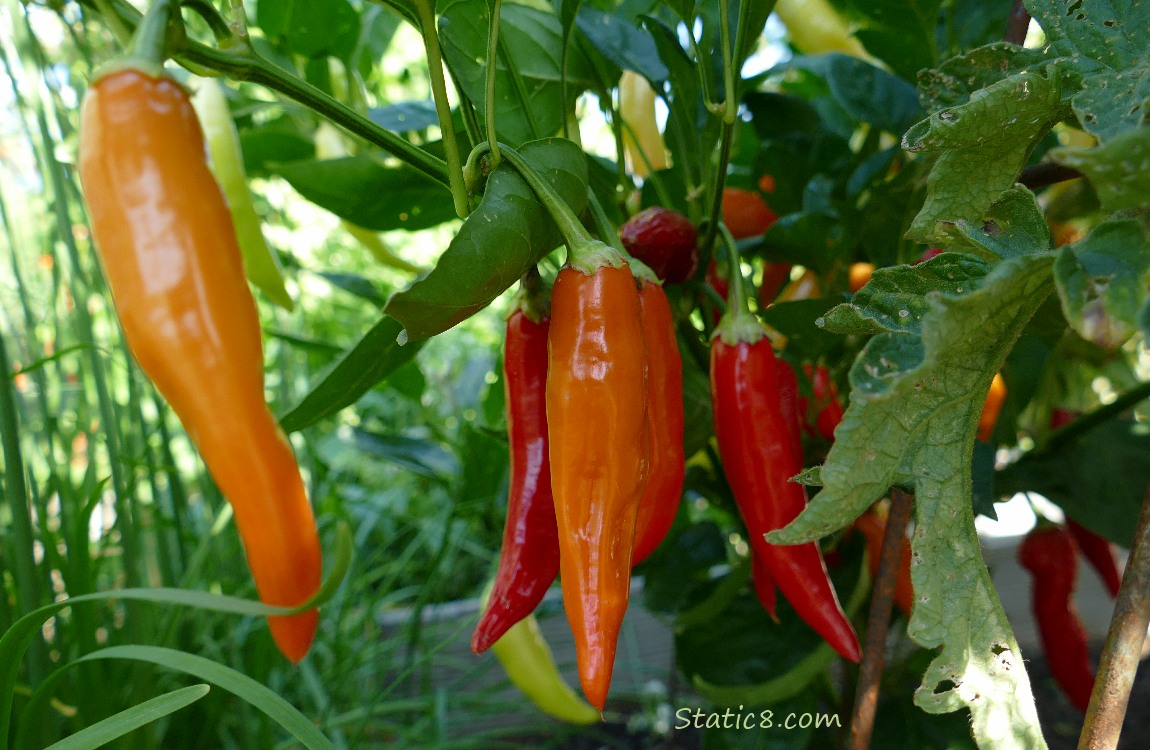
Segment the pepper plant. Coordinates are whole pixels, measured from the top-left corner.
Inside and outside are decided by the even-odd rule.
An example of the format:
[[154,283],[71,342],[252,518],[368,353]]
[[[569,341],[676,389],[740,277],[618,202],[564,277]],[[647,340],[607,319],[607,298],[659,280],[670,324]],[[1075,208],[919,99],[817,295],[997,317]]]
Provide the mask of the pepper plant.
[[[481,650],[525,618],[559,569],[589,703],[617,721],[629,697],[609,692],[618,626],[626,607],[647,607],[674,628],[676,670],[685,690],[672,703],[739,715],[841,715],[838,731],[803,727],[801,732],[706,721],[704,746],[1045,748],[1052,723],[1036,707],[1026,663],[980,552],[975,517],[995,517],[995,501],[1040,492],[1090,536],[1093,559],[1110,559],[1103,539],[1132,551],[1081,728],[1083,746],[1115,741],[1149,614],[1145,336],[1150,332],[1150,6],[1101,0],[170,0],[172,14],[152,37],[156,64],[206,99],[203,120],[266,330],[310,367],[294,381],[282,373],[275,414],[329,500],[312,502],[327,549],[337,519],[359,532],[357,555],[370,550],[372,500],[340,495],[342,470],[324,446],[352,432],[359,448],[440,485],[453,468],[454,482],[431,580],[454,577],[455,593],[479,595],[500,559],[499,542],[515,543],[514,517],[525,500],[523,475],[503,482],[510,427],[513,474],[528,461],[514,430],[541,429],[537,384],[533,404],[502,402],[543,379],[538,341],[531,366],[506,361],[491,377],[456,444],[425,438],[436,426],[398,405],[426,399],[427,353],[475,323],[515,308],[507,328],[528,330],[553,283],[544,433],[556,510],[541,551],[503,550],[503,560],[546,560],[512,608],[515,565],[499,568],[495,598],[473,643]],[[101,700],[77,714],[50,708],[56,685],[80,702],[100,659],[156,662],[230,690],[275,721],[258,731],[267,746],[289,734],[310,748],[415,742],[369,706],[353,720],[313,697],[325,681],[337,681],[340,639],[332,624],[347,599],[375,608],[396,581],[352,578],[328,605],[347,561],[346,548],[324,555],[336,564],[318,600],[317,652],[300,661],[309,689],[290,692],[297,673],[261,666],[260,678],[308,704],[312,720],[240,668],[214,668],[202,642],[159,650],[178,626],[129,609],[131,644],[98,649],[93,626],[63,650],[39,629],[67,605],[42,595],[46,583],[88,563],[84,550],[36,553],[36,527],[50,507],[25,486],[18,419],[34,400],[21,385],[56,360],[29,360],[31,334],[10,345],[23,352],[1,394],[9,531],[0,622],[0,749],[74,738],[75,743],[143,736],[127,734],[151,717],[195,710],[200,687],[132,694],[135,709]],[[144,24],[126,0],[8,5],[11,20],[54,22],[78,59],[71,95]],[[165,572],[172,587],[148,593],[149,544],[132,535],[167,533],[137,518],[125,500],[125,576],[97,592],[57,586],[79,604],[119,596],[234,615],[300,617],[300,612],[213,596]],[[248,204],[243,176],[258,178],[270,195],[290,187],[296,206],[333,215],[387,272],[362,268],[335,251],[320,264],[289,244],[271,250],[257,222],[272,216],[267,199]],[[318,313],[306,304],[315,274],[371,306],[356,341],[342,347],[278,327]],[[92,479],[91,496],[131,497],[134,483],[109,417],[119,396],[94,375],[107,433],[108,476]],[[454,522],[474,518],[491,573],[444,574],[457,548]],[[753,347],[764,365],[749,382],[709,384],[711,347],[724,357]],[[641,322],[636,280],[659,300],[659,339]],[[591,708],[564,692],[536,702],[587,722]],[[110,191],[83,186],[100,244]],[[82,123],[84,147],[101,138],[130,149],[132,122],[111,133]],[[68,226],[65,163],[46,171],[55,185],[58,226]],[[656,411],[683,435],[652,455]],[[801,556],[817,595],[788,578],[783,561]],[[431,581],[408,581],[415,590],[413,623],[435,596]],[[642,234],[672,227],[676,248],[648,248]],[[73,258],[91,251],[86,230],[61,239]],[[179,520],[192,504],[156,484],[148,494],[171,499]],[[371,432],[371,424],[407,419],[401,438]],[[415,77],[424,88],[409,101],[389,93]],[[756,492],[751,470],[770,466],[770,492]],[[648,395],[648,378],[677,380],[661,397]],[[490,515],[467,515],[476,503],[501,496]],[[161,721],[148,737],[165,746],[174,740]],[[424,647],[413,624],[405,665]],[[54,125],[67,150],[75,118]],[[658,266],[662,285],[624,250]],[[124,359],[131,394],[145,382]],[[79,666],[72,672],[49,672],[54,657]],[[642,595],[628,600],[630,578],[643,578]],[[18,49],[47,70],[41,48]],[[1082,415],[1051,427],[1053,414],[1068,410]],[[231,737],[228,719],[203,718]],[[404,484],[408,504],[426,488]],[[119,729],[99,722],[119,710]]]

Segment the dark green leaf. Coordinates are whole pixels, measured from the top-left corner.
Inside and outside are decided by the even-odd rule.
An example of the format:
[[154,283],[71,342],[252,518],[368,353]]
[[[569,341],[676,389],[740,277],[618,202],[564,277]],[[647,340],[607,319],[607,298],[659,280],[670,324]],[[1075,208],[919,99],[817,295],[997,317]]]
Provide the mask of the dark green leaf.
[[779,68],[797,67],[809,70],[826,79],[832,96],[851,117],[897,135],[901,134],[925,115],[919,104],[917,91],[913,85],[865,61],[838,52],[814,57],[795,58]]
[[303,132],[292,119],[284,117],[251,129],[241,131],[241,146],[243,151],[245,171],[250,175],[266,175],[274,171],[276,165],[284,162],[301,161],[315,158],[315,148],[310,134]]
[[795,354],[798,358],[814,360],[830,351],[841,343],[841,337],[817,326],[816,321],[826,314],[828,310],[834,306],[837,300],[830,298],[813,299],[784,302],[772,305],[759,314],[762,320],[787,338],[787,352]]
[[370,110],[368,114],[370,119],[381,127],[397,132],[409,132],[439,125],[438,117],[433,100],[416,100],[414,101],[402,102]]
[[[486,306],[521,277],[526,270],[560,243],[561,238],[553,223],[528,186],[509,165],[502,165],[490,175],[481,204],[466,220],[432,271],[407,289],[392,296],[385,310],[402,323],[410,340],[422,339],[445,331]],[[572,142],[560,139],[550,139],[525,145],[520,152],[559,193],[577,215],[583,212],[587,200],[587,167],[583,151]]]
[[294,432],[338,411],[354,402],[362,395],[415,355],[422,343],[417,341],[400,346],[396,340],[403,328],[396,320],[385,316],[339,359],[317,376],[309,392],[299,403],[280,418],[281,427],[287,432]]
[[386,435],[358,429],[353,432],[356,447],[371,455],[386,460],[427,478],[446,483],[460,471],[459,462],[455,455],[436,442],[423,438],[417,438],[400,435]]
[[384,299],[371,281],[359,275],[347,273],[327,272],[316,272],[316,275],[326,280],[333,286],[380,307],[384,304]]
[[349,60],[357,44],[360,32],[360,16],[347,0],[310,0],[306,2],[296,2],[292,0],[260,0],[257,7],[259,25],[270,38],[283,40],[293,52],[308,58],[317,58],[329,55],[344,60]]
[[[1150,125],[1124,131],[1106,141],[1103,145],[1088,149],[1076,149],[1062,148],[1052,150],[1051,157],[1056,161],[1078,170],[1088,178],[1094,188],[1103,209],[1110,211],[1139,208],[1150,204]],[[1150,111],[1150,72],[1147,76],[1148,87],[1146,105],[1141,108],[1141,112]]]
[[[999,472],[996,478],[996,490],[1001,495],[1030,491],[1039,493],[1062,506],[1070,516],[1092,530],[1127,548],[1131,545],[1146,487],[1150,482],[1150,463],[1145,459],[1150,453],[1150,425],[1121,419],[1107,422],[1049,450],[1029,455]],[[1100,470],[1099,458],[1105,456],[1105,470]]]
[[[567,109],[561,100],[562,27],[554,13],[523,5],[507,3],[501,9],[499,52],[496,71],[496,119],[500,140],[514,146],[558,133]],[[444,57],[456,81],[483,117],[486,110],[486,76],[489,63],[487,45],[489,15],[486,0],[449,0],[440,8],[439,27]],[[565,72],[570,97],[590,82],[587,60],[573,50]]]
[[620,68],[637,72],[655,84],[665,80],[670,72],[662,61],[650,35],[640,27],[620,15],[602,11],[585,6],[578,11],[577,26],[597,50]]
[[843,254],[843,248],[850,240],[841,221],[822,214],[803,211],[804,212],[786,214],[772,225],[762,240],[761,246],[763,254],[772,261],[799,264],[821,273],[827,271]]
[[933,113],[939,109],[958,106],[967,102],[974,92],[1038,64],[1047,59],[1041,50],[1029,49],[1003,42],[995,42],[946,61],[936,68],[921,72],[918,77],[918,83],[924,105]]
[[937,59],[935,38],[940,0],[843,0],[837,5],[846,11],[846,15],[861,25],[855,35],[869,52],[888,64],[896,74],[907,80],[914,80],[919,70],[933,66]]

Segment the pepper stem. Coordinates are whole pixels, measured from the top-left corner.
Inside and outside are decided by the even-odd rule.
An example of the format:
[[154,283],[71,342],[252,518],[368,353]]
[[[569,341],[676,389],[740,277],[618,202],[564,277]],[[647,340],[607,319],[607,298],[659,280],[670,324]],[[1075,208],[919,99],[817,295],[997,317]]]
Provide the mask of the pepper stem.
[[170,0],[155,0],[141,21],[133,38],[130,57],[136,60],[144,61],[161,67],[167,58],[167,35],[169,23],[172,17]]
[[501,0],[494,0],[490,5],[490,14],[487,59],[488,65],[487,69],[485,99],[485,116],[488,139],[491,145],[491,165],[494,169],[499,165],[502,158],[497,140],[496,121],[496,76],[498,56],[498,48]]
[[520,281],[520,288],[515,297],[512,304],[512,311],[521,309],[528,319],[537,324],[550,315],[550,298],[551,290],[540,274],[537,265],[532,265],[524,274]]
[[768,334],[763,326],[750,311],[744,289],[737,245],[732,235],[725,225],[719,224],[719,232],[727,251],[730,265],[728,301],[726,311],[712,334],[712,338],[719,337],[726,343],[732,345],[740,342],[755,343]]

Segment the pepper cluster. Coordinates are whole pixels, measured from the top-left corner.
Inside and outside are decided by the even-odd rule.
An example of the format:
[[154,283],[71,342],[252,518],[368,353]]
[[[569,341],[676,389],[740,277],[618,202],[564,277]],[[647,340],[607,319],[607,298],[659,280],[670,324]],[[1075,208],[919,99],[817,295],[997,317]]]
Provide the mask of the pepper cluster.
[[[535,609],[558,573],[575,642],[582,690],[592,705],[602,711],[609,689],[619,631],[628,602],[631,570],[664,540],[678,511],[684,479],[682,370],[672,311],[661,282],[680,283],[695,275],[697,234],[688,219],[672,211],[653,207],[624,224],[619,235],[631,258],[599,242],[580,250],[559,273],[549,295],[536,271],[527,275],[507,322],[504,375],[511,467],[507,525],[492,593],[475,631],[471,647],[479,654]],[[749,533],[754,587],[762,603],[773,615],[777,586],[803,619],[847,659],[859,661],[859,642],[832,586],[817,543],[779,547],[766,543],[765,534],[788,524],[807,504],[804,488],[788,480],[803,468],[803,411],[819,414],[806,429],[830,436],[843,411],[825,368],[805,373],[815,381],[815,399],[808,405],[799,395],[798,377],[788,363],[776,357],[761,325],[735,304],[718,325],[712,346],[711,377],[716,436],[725,471]],[[763,233],[774,219],[765,209],[739,230]]]

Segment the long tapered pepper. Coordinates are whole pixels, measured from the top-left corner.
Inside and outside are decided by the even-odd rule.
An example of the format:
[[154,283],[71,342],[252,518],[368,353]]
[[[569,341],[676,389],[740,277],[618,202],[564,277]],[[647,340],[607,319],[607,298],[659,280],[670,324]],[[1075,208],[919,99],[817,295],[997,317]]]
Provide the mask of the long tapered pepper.
[[672,525],[679,507],[685,470],[683,437],[684,423],[681,362],[671,309],[662,287],[658,283],[643,280],[639,295],[648,369],[648,413],[650,460],[649,477],[638,512],[633,558],[633,565],[641,562],[663,541]]
[[526,278],[519,305],[508,318],[506,325],[504,380],[508,438],[510,449],[510,483],[507,515],[499,565],[489,601],[472,638],[471,647],[476,654],[483,652],[535,609],[559,572],[560,554],[554,502],[552,495],[545,392],[547,374],[549,313],[540,309],[531,288],[539,284],[537,273]]
[[[320,586],[321,554],[314,517],[291,447],[265,403],[261,335],[256,307],[248,285],[231,218],[221,190],[207,167],[203,134],[185,89],[160,73],[158,64],[122,65],[99,76],[89,88],[82,107],[79,172],[90,213],[93,235],[128,346],[143,370],[179,416],[224,496],[230,501],[261,600],[272,605],[296,606],[308,600]],[[272,634],[280,650],[294,662],[310,649],[319,613],[314,609],[300,614],[268,618]]]
[[1074,540],[1066,529],[1054,526],[1038,527],[1028,534],[1017,551],[1020,564],[1033,574],[1033,611],[1051,674],[1075,707],[1085,712],[1089,703],[1094,677],[1089,658],[1086,634],[1072,599],[1076,579],[1077,561]]
[[772,580],[800,616],[845,658],[857,662],[861,655],[858,640],[831,583],[817,543],[788,546],[768,544],[764,534],[787,525],[807,506],[804,486],[787,480],[803,470],[803,458],[798,445],[797,395],[779,396],[782,389],[794,389],[794,376],[788,365],[780,366],[763,326],[748,311],[738,278],[734,276],[729,310],[716,328],[711,345],[711,388],[715,430],[724,469],[749,534],[752,553],[764,562]]
[[[639,295],[628,266],[592,260],[579,266],[569,265],[559,272],[553,291],[546,393],[552,481],[561,554],[561,581],[566,611],[575,639],[582,688],[590,703],[602,711],[610,684],[619,631],[628,601],[636,517],[648,476],[647,421],[647,367]],[[605,246],[600,246],[606,256],[618,255]]]

